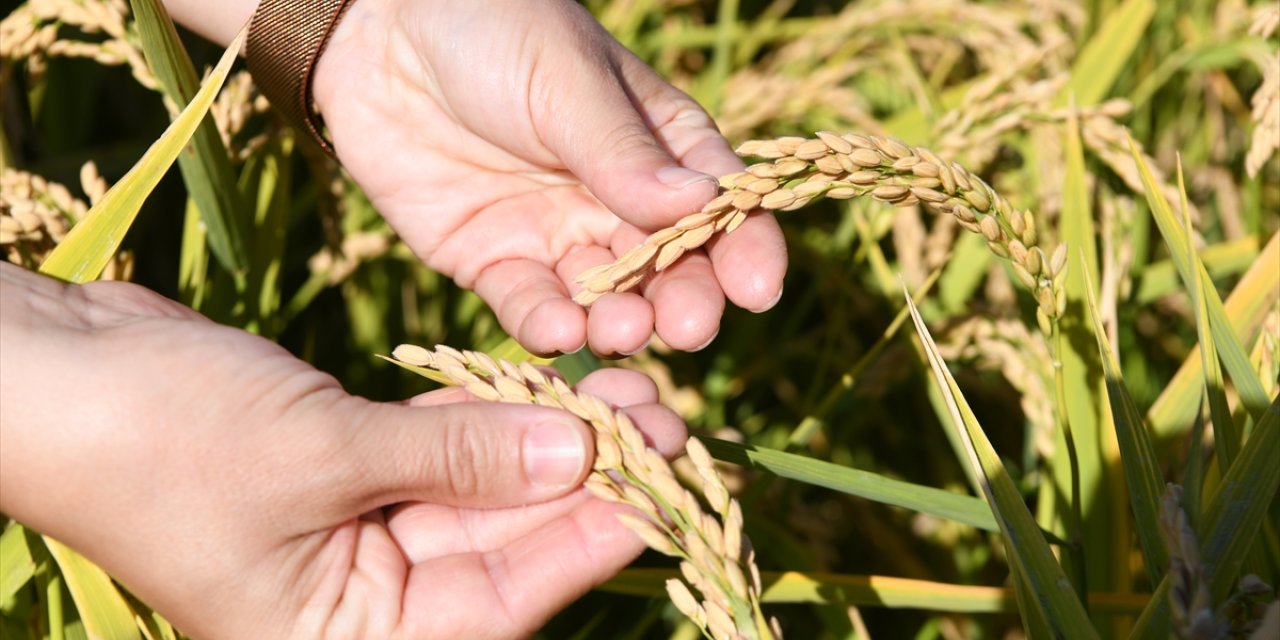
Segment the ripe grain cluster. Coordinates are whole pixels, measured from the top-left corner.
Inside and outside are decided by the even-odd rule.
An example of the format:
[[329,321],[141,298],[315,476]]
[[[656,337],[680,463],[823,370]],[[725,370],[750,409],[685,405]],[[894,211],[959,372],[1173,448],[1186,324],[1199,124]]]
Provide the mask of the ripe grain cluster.
[[721,193],[698,212],[682,218],[671,227],[656,232],[611,263],[588,269],[576,278],[581,287],[574,300],[586,306],[608,293],[630,290],[652,274],[670,266],[685,253],[704,245],[717,233],[729,233],[739,227],[753,209],[793,212],[821,198],[848,199],[865,196],[900,207],[919,205],[955,217],[961,227],[984,236],[992,253],[1009,261],[1019,281],[1035,294],[1042,328],[1046,330],[1065,310],[1066,246],[1060,245],[1050,253],[1043,249],[1034,215],[1017,209],[982,180],[958,164],[945,162],[928,149],[909,146],[897,140],[883,137],[819,132],[815,138],[787,137],[746,142],[737,149],[739,154],[768,160],[720,178]]
[[742,508],[728,491],[703,443],[691,437],[685,448],[700,477],[702,497],[713,512],[704,509],[701,499],[678,481],[669,463],[660,453],[646,445],[643,434],[625,414],[596,397],[574,391],[560,378],[553,377],[528,364],[516,365],[478,352],[457,350],[441,345],[432,350],[412,345],[400,345],[392,355],[402,363],[439,372],[453,385],[462,387],[476,397],[489,401],[546,406],[566,410],[590,424],[596,435],[596,460],[585,486],[598,498],[632,507],[635,511],[618,517],[652,549],[681,560],[680,569],[684,580],[668,579],[667,590],[675,606],[715,640],[747,639],[762,640],[781,636],[779,630],[766,624],[759,605],[761,582],[752,547],[743,532]]

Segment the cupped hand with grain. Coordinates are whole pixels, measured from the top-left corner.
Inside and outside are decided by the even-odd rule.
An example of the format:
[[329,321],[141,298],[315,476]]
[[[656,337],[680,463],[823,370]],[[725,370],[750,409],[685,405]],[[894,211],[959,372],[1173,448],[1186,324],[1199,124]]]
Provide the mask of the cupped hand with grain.
[[[567,411],[477,401],[458,388],[429,393],[402,404],[379,404],[346,394],[336,381],[262,338],[220,325],[141,287],[116,281],[69,286],[0,262],[0,350],[4,355],[0,396],[0,511],[85,553],[187,633],[199,638],[484,638],[528,635],[564,606],[632,561],[644,545],[615,517],[621,507],[594,498],[581,487],[594,458],[591,431]],[[662,452],[672,456],[684,443],[684,426],[672,412],[657,404],[653,382],[634,372],[607,370],[586,378],[580,388],[623,407]]]
[[[776,221],[768,214],[753,215],[738,231],[698,250],[633,293],[608,295],[586,310],[569,299],[579,289],[574,277],[588,268],[610,262],[653,232],[699,209],[717,194],[716,176],[741,170],[743,166],[703,109],[619,44],[578,4],[569,0],[469,1],[356,0],[342,18],[317,67],[313,92],[332,135],[338,158],[404,240],[426,264],[476,292],[495,310],[504,329],[535,353],[573,352],[585,344],[602,355],[628,354],[643,348],[654,332],[671,347],[688,350],[704,347],[717,334],[726,299],[755,312],[770,308],[780,297],[786,262],[785,243]],[[227,43],[245,18],[210,21],[207,14],[253,1],[236,0],[215,9],[198,0],[168,0],[177,16],[205,34]]]
[[635,294],[610,295],[585,310],[569,299],[578,289],[573,277],[591,266],[607,263],[652,232],[699,208],[717,194],[714,177],[742,166],[705,112],[613,39],[579,4],[565,0],[450,2],[359,0],[342,20],[317,69],[315,92],[341,160],[408,244],[426,263],[480,294],[496,312],[505,330],[536,352],[572,352],[586,343],[599,354],[626,354],[642,349],[654,331],[668,344],[684,350],[704,347],[717,333],[726,295],[736,304],[758,310],[770,307],[780,293],[786,255],[781,233],[771,217],[760,216],[707,251],[697,253]]

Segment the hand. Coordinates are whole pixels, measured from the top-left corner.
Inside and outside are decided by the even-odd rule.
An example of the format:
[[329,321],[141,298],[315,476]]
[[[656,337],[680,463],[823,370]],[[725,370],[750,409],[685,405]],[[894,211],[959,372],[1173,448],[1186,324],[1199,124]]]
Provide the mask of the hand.
[[651,232],[696,211],[716,194],[713,176],[740,170],[742,166],[705,112],[619,44],[579,5],[568,0],[414,2],[405,0],[357,0],[341,21],[318,66],[313,90],[332,134],[339,158],[400,235],[428,265],[476,292],[494,309],[506,331],[535,353],[573,352],[586,344],[602,355],[630,354],[643,348],[654,331],[674,348],[689,350],[705,347],[716,335],[726,298],[756,312],[771,307],[780,296],[786,261],[785,243],[775,220],[764,213],[752,217],[737,231],[690,255],[635,293],[609,295],[585,310],[569,300],[577,273],[610,261]]
[[[643,545],[614,518],[620,507],[597,500],[578,487],[594,459],[588,427],[564,411],[472,401],[457,388],[426,394],[405,405],[377,404],[345,394],[336,382],[263,339],[219,325],[135,285],[107,281],[73,288],[0,262],[0,345],[6,373],[0,381],[0,510],[84,552],[193,637],[483,638],[530,634],[555,612],[632,561]],[[658,404],[653,383],[633,372],[606,369],[586,379],[580,388],[624,406],[663,452],[674,453],[683,442],[684,424]]]

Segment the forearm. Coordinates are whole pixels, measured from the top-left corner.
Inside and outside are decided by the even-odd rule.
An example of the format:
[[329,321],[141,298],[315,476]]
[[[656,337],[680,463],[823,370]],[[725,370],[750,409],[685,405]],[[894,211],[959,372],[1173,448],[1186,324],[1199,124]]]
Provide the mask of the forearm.
[[246,24],[260,0],[163,0],[174,20],[195,32],[213,41],[224,45],[229,44],[242,27]]

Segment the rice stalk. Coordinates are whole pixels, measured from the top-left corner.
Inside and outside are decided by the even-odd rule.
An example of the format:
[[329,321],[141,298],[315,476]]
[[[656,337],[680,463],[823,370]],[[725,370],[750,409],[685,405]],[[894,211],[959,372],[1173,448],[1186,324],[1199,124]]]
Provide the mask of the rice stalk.
[[995,153],[995,141],[1005,133],[1026,127],[1032,113],[1048,110],[1052,101],[1069,79],[1066,73],[1059,73],[1040,80],[1028,81],[1033,71],[1043,65],[1051,50],[1046,48],[1033,51],[1024,58],[994,71],[974,83],[966,92],[959,106],[944,113],[932,126],[934,150],[943,158],[962,159],[972,167],[982,167]]
[[[0,174],[0,252],[5,260],[35,270],[65,237],[72,227],[86,215],[90,205],[97,203],[107,191],[107,186],[93,162],[87,162],[80,171],[81,187],[89,202],[74,197],[66,186],[28,172],[5,168]],[[133,262],[131,253],[123,252],[109,263],[103,275],[103,279],[128,280],[132,272]]]
[[702,495],[715,514],[706,513],[699,498],[679,483],[669,463],[657,451],[647,447],[642,433],[625,414],[595,397],[573,391],[563,380],[549,376],[529,364],[517,365],[476,352],[460,351],[441,345],[432,350],[412,345],[401,345],[392,352],[397,361],[441,373],[451,385],[463,387],[474,396],[489,401],[546,406],[567,410],[590,424],[596,434],[596,461],[585,485],[596,497],[635,508],[636,512],[619,515],[620,520],[654,550],[679,559],[683,580],[669,579],[665,585],[674,604],[708,636],[717,640],[744,638],[764,640],[780,636],[776,621],[767,624],[760,609],[761,580],[751,543],[743,532],[743,512],[714,468],[710,454],[699,440],[690,437],[685,448],[702,482]]
[[270,110],[270,105],[265,96],[261,95],[248,72],[240,71],[230,77],[210,109],[219,135],[232,159],[242,163],[271,139],[268,133],[258,133],[242,143],[238,140],[239,134],[244,131],[251,118],[267,114]]
[[391,251],[396,243],[395,235],[388,231],[354,231],[343,237],[338,247],[323,247],[307,261],[308,270],[314,274],[322,274],[329,286],[341,283],[351,276],[360,265],[381,257]]
[[[28,73],[37,79],[46,69],[48,57],[86,57],[106,66],[128,65],[135,79],[147,89],[158,90],[159,84],[143,54],[137,34],[130,20],[130,11],[126,0],[31,0],[14,10],[0,22],[0,58],[9,61],[25,60]],[[82,36],[101,35],[106,39],[93,40],[71,37],[63,30],[68,27],[78,30]]]
[[1031,212],[1017,210],[983,181],[956,163],[946,163],[928,149],[909,146],[893,138],[821,132],[813,139],[793,137],[745,142],[737,150],[740,155],[761,157],[770,161],[749,166],[745,171],[720,177],[721,193],[700,210],[655,233],[610,264],[595,266],[576,277],[582,288],[573,299],[586,306],[608,293],[629,290],[653,273],[662,271],[690,250],[703,246],[717,233],[733,232],[753,209],[794,211],[820,198],[845,199],[865,196],[900,207],[920,204],[940,213],[951,214],[964,229],[984,236],[993,254],[1009,261],[1019,281],[1036,295],[1041,328],[1048,332],[1051,324],[1065,311],[1066,246],[1060,245],[1050,253],[1041,248],[1038,226]]
[[[1251,98],[1251,117],[1255,126],[1245,163],[1247,174],[1255,178],[1261,168],[1280,148],[1280,62],[1274,52],[1258,62],[1264,79]],[[1249,34],[1263,38],[1270,38],[1280,25],[1280,7],[1270,6],[1259,9],[1249,30]]]
[[[740,138],[776,129],[777,123],[793,122],[804,126],[852,128],[878,134],[888,131],[871,113],[875,99],[868,86],[877,86],[880,94],[886,81],[898,89],[902,56],[891,44],[899,34],[908,58],[926,75],[944,74],[957,59],[973,57],[981,70],[1012,78],[1024,61],[1034,60],[1055,75],[1064,71],[1072,53],[1074,39],[1067,32],[1078,32],[1084,18],[1079,8],[1064,2],[1041,2],[1032,12],[1020,7],[979,4],[962,0],[910,0],[872,3],[849,3],[833,18],[815,22],[803,35],[775,47],[760,63],[736,70],[720,92],[723,100],[715,114],[718,126],[727,137]],[[1041,35],[1041,40],[1029,36],[1028,31]]]

